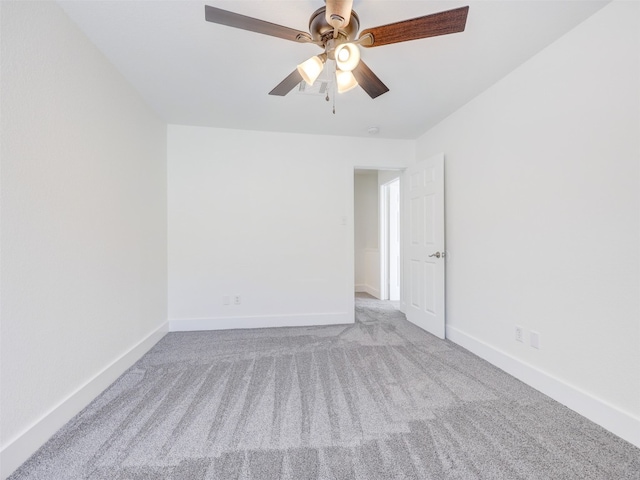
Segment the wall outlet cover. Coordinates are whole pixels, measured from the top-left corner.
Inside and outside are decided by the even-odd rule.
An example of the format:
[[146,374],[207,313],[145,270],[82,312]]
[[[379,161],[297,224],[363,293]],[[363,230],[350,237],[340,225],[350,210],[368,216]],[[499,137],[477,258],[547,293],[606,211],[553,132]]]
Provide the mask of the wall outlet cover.
[[524,331],[523,327],[515,325],[515,340],[519,342],[523,342],[524,340]]

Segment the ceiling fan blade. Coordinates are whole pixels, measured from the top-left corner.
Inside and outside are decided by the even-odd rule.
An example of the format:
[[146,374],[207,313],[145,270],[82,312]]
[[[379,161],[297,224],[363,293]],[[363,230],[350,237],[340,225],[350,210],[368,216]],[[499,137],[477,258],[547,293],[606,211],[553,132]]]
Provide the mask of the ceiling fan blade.
[[268,95],[285,96],[303,80],[302,76],[300,74],[296,68],[291,74],[290,74],[271,91]]
[[373,47],[407,41],[460,32],[464,31],[469,7],[465,6],[460,8],[428,15],[394,23],[367,29],[361,32],[360,39],[369,34],[373,37],[372,43],[366,42],[361,42],[362,46],[369,47]]
[[360,60],[359,64],[352,72],[358,83],[372,99],[377,97],[389,91],[388,87],[380,80],[362,60]]
[[205,6],[205,19],[210,22],[241,29],[303,43],[307,43],[312,42],[310,34],[305,32],[286,27],[243,15],[206,5]]

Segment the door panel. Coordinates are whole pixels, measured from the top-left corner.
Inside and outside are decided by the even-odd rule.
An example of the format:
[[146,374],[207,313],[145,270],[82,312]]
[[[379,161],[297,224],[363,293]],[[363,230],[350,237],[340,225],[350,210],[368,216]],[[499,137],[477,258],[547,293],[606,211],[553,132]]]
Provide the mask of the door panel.
[[425,262],[424,267],[425,274],[424,275],[425,283],[424,287],[425,293],[425,301],[424,308],[425,312],[435,315],[437,313],[436,290],[437,267],[433,263]]
[[411,219],[410,225],[411,231],[411,244],[414,246],[418,246],[422,244],[424,240],[424,228],[421,219],[424,218],[424,203],[423,199],[418,197],[410,199]]
[[404,179],[406,186],[404,196],[406,226],[408,233],[405,245],[405,282],[408,295],[405,299],[405,311],[408,320],[440,338],[445,338],[444,284],[445,266],[444,253],[445,249],[444,236],[444,155],[440,154],[427,160],[419,162],[406,170]]
[[437,202],[435,195],[426,195],[424,198],[424,232],[425,244],[429,246],[435,246],[436,243],[435,234],[436,225],[435,224],[437,216],[436,208]]
[[411,281],[411,296],[410,303],[411,307],[418,309],[422,309],[423,305],[422,295],[423,291],[422,286],[424,282],[421,262],[417,260],[412,260],[410,269]]

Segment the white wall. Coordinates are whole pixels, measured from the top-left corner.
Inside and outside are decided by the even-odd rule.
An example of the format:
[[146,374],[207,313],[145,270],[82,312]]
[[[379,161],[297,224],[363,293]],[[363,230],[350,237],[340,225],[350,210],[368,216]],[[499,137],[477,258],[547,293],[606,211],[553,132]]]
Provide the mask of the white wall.
[[2,201],[1,346],[2,474],[3,478],[162,336],[166,322],[166,126],[143,103],[139,96],[65,15],[55,2],[1,2],[1,113]]
[[[170,125],[168,131],[169,316],[173,330],[259,327],[352,322],[353,317],[354,259],[353,248],[354,166],[403,166],[414,157],[414,142],[402,140],[366,139],[231,130]],[[241,305],[223,305],[223,295],[241,295]]]
[[378,177],[377,170],[357,172],[354,179],[354,241],[355,263],[355,291],[368,293],[380,299],[380,263],[379,236],[379,200]]
[[[417,142],[418,159],[443,151],[446,155],[447,275],[447,313],[448,336],[640,446],[640,94],[639,3],[614,1],[424,135]],[[540,332],[541,348],[537,350],[527,345],[530,331]],[[525,344],[514,341],[514,325],[525,327]]]

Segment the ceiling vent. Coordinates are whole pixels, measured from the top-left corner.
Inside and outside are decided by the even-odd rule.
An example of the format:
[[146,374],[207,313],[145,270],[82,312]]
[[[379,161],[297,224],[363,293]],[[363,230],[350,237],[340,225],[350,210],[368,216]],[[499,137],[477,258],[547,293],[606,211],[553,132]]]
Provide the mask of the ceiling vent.
[[298,94],[311,95],[317,95],[322,96],[326,95],[329,86],[329,82],[325,81],[316,80],[312,86],[310,86],[304,81],[300,82],[297,92]]

